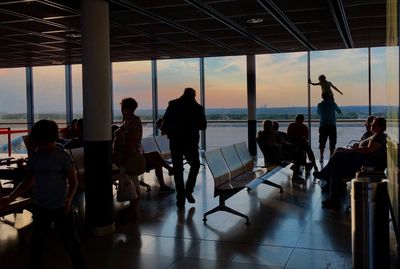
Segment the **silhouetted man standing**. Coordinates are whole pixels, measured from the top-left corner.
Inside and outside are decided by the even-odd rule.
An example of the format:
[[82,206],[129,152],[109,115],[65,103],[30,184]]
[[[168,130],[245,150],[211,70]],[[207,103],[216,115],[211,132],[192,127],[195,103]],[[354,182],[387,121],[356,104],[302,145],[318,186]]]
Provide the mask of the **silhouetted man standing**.
[[[173,164],[175,185],[177,192],[177,201],[176,203],[178,208],[183,208],[185,204],[185,198],[191,203],[196,203],[192,194],[194,189],[198,172],[200,167],[200,163],[198,149],[199,137],[199,130],[206,130],[207,124],[204,109],[195,99],[196,93],[193,88],[186,88],[182,96],[177,99],[170,101],[164,116],[162,129],[167,135],[170,141],[171,156]],[[183,160],[185,156],[187,162],[190,166],[190,169],[185,189],[183,174]]]

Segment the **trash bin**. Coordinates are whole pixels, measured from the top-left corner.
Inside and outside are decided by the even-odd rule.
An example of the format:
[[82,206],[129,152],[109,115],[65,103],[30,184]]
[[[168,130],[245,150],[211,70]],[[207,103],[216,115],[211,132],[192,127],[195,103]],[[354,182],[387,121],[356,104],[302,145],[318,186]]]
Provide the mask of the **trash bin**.
[[387,196],[387,182],[383,179],[381,175],[365,172],[358,172],[356,178],[352,182],[351,200],[352,212],[351,216],[352,220],[352,254],[353,268],[359,269],[364,268],[372,269],[375,268],[389,268],[390,261],[389,230],[389,210]]

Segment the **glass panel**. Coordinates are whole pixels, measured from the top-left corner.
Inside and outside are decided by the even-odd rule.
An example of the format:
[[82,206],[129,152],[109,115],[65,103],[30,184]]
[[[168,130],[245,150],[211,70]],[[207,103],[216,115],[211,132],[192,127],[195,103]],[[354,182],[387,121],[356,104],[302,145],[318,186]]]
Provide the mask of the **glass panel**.
[[371,66],[372,88],[371,98],[372,108],[372,115],[381,116],[387,118],[388,124],[387,133],[393,138],[398,137],[398,121],[392,119],[397,119],[398,115],[398,102],[399,98],[398,83],[399,66],[398,55],[398,47],[382,47],[371,49]]
[[[351,140],[360,138],[364,131],[364,121],[368,114],[368,53],[367,49],[348,49],[344,50],[335,50],[311,52],[311,79],[314,83],[318,81],[318,77],[322,74],[326,75],[326,79],[343,92],[343,95],[332,89],[334,95],[335,101],[342,111],[342,115],[338,115],[337,130],[337,147],[344,147]],[[311,86],[311,104],[313,117],[316,121],[312,129],[311,136],[311,140],[316,142],[313,144],[314,152],[318,147],[318,116],[316,113],[316,106],[321,100],[321,86]],[[325,160],[329,155],[328,144],[325,151]]]
[[137,61],[135,62],[120,62],[112,64],[113,78],[113,104],[114,122],[118,123],[122,121],[122,115],[120,109],[120,103],[123,98],[130,97],[134,98],[138,103],[138,108],[136,113],[141,119],[143,123],[143,138],[152,134],[152,124],[148,124],[152,119],[152,97],[151,74],[151,61]]
[[[10,68],[8,69],[0,69],[0,83],[1,87],[0,112],[0,153],[8,153],[8,127],[13,131],[19,131],[27,129],[26,84],[26,77],[25,68]],[[21,136],[27,133],[16,133],[11,135],[10,140],[12,144],[12,153],[20,153],[21,141]]]
[[73,65],[71,66],[72,74],[72,92],[73,112],[73,117],[74,119],[78,119],[83,117],[83,106],[82,95],[83,97],[82,88],[82,65]]
[[158,95],[159,117],[162,117],[167,107],[170,100],[175,99],[179,97],[183,94],[183,90],[188,87],[192,88],[196,90],[196,100],[200,103],[200,90],[199,59],[194,59],[163,60],[157,61],[158,90]]
[[[294,121],[295,116],[299,113],[303,113],[306,119],[308,111],[307,90],[307,53],[302,52],[300,53],[286,53],[278,54],[258,55],[256,60],[257,66],[257,108],[258,130],[262,130],[262,121],[266,119],[278,121],[280,125],[280,131],[286,132],[289,123]],[[262,155],[258,147],[258,157]]]
[[208,126],[206,132],[206,144],[207,150],[244,141],[247,141],[247,89],[246,66],[246,56],[235,56],[233,57],[221,57],[205,58],[205,95],[206,113],[208,121]]
[[65,66],[48,66],[46,67],[33,67],[33,85],[35,122],[41,119],[48,119],[56,121],[57,123],[61,123],[60,128],[66,123],[66,110],[65,87]]

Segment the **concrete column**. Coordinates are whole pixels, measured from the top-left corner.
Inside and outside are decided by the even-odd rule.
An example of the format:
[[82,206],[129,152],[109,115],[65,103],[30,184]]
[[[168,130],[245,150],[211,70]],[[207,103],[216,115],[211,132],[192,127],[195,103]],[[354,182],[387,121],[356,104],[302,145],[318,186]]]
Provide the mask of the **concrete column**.
[[95,235],[103,235],[114,231],[113,210],[112,180],[111,171],[112,160],[111,123],[111,113],[112,105],[111,101],[110,54],[109,25],[109,5],[107,0],[81,0],[81,21],[83,62],[82,66],[83,88],[84,141],[85,149],[85,184],[86,206],[86,221],[88,228],[92,230]]
[[246,61],[247,63],[247,97],[248,119],[248,144],[249,150],[252,156],[256,156],[257,154],[256,135],[257,131],[256,110],[256,68],[255,55],[247,55]]

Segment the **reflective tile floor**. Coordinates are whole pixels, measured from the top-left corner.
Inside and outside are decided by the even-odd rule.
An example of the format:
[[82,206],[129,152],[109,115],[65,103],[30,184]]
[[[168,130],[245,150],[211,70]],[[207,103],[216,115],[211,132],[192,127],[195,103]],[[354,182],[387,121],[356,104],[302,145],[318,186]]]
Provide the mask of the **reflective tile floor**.
[[[213,197],[213,181],[208,169],[201,169],[194,195],[196,204],[186,204],[185,210],[177,211],[174,194],[158,195],[158,186],[152,173],[145,174],[144,181],[152,185],[152,192],[146,196],[145,188],[140,206],[140,221],[119,221],[119,211],[124,205],[116,202],[116,232],[110,235],[101,237],[90,236],[85,232],[81,219],[79,229],[86,257],[87,268],[188,268],[192,269],[201,268],[249,268],[253,269],[264,268],[352,268],[351,243],[351,214],[346,211],[346,205],[339,211],[321,209],[321,201],[324,197],[319,186],[312,176],[308,177],[304,184],[295,183],[290,180],[291,170],[285,167],[271,179],[284,187],[284,193],[280,194],[278,190],[266,185],[261,185],[255,190],[248,192],[244,189],[228,200],[227,205],[248,215],[251,223],[248,227],[244,219],[224,212],[218,212],[209,216],[206,224],[203,223],[203,213],[217,205],[218,199]],[[16,223],[12,225],[0,221],[0,268],[27,268],[31,217],[29,212],[15,216],[8,216],[7,220]],[[70,262],[55,232],[51,232],[47,250],[47,268],[71,268]],[[391,268],[399,268],[393,231],[391,231]],[[173,186],[173,177],[166,176],[167,185]]]

